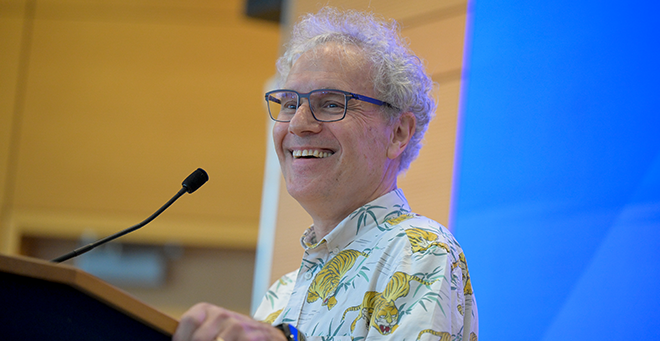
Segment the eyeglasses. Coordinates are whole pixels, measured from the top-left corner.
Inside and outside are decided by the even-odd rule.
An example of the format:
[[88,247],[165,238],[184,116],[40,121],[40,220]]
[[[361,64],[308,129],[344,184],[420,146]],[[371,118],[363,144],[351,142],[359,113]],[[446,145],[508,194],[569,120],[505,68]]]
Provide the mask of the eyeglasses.
[[332,122],[342,120],[346,115],[349,100],[354,99],[374,104],[380,106],[386,106],[394,108],[391,104],[372,98],[362,95],[340,90],[328,89],[318,89],[310,92],[302,94],[293,90],[278,90],[270,91],[265,94],[265,99],[267,103],[270,117],[277,122],[290,122],[299,107],[300,107],[302,98],[307,98],[310,105],[311,113],[316,120],[322,122]]

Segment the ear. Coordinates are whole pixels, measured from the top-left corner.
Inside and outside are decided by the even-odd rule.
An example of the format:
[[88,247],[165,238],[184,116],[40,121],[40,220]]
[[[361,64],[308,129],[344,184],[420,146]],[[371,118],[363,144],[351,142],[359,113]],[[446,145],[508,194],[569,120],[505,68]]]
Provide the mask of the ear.
[[392,126],[392,130],[389,147],[388,146],[387,154],[388,158],[394,160],[403,152],[414,134],[416,129],[416,118],[412,112],[404,112]]

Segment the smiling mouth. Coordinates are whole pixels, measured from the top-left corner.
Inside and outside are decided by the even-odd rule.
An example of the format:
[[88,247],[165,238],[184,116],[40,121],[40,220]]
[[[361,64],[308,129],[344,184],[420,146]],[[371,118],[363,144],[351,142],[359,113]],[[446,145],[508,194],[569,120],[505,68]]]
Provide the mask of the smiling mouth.
[[296,159],[301,158],[325,158],[330,156],[334,153],[332,152],[323,151],[317,150],[309,150],[305,149],[307,150],[294,150],[291,152],[293,157]]

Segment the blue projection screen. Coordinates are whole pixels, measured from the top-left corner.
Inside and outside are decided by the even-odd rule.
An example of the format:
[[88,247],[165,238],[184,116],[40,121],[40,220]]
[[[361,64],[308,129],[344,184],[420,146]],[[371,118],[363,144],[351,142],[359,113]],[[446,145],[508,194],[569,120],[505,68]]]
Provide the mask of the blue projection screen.
[[468,79],[462,95],[462,139],[459,143],[453,217],[454,230],[466,253],[480,315],[480,340],[660,340],[660,67],[660,32],[658,2],[635,3],[592,1],[477,1],[470,4],[472,25],[468,32],[470,52],[466,57]]

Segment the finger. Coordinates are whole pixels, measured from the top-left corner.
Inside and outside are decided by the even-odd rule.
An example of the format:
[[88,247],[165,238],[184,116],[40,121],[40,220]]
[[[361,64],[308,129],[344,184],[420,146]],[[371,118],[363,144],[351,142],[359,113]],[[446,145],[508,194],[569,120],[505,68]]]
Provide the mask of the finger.
[[285,340],[284,336],[281,331],[268,324],[254,320],[249,317],[229,311],[225,311],[223,319],[220,323],[218,336],[225,341],[246,340]]
[[232,338],[223,335],[223,331],[227,326],[228,320],[231,315],[228,311],[220,307],[210,306],[206,311],[206,318],[199,327],[194,330],[191,336],[191,340],[213,340],[218,336],[227,340],[232,340]]
[[194,306],[184,313],[181,318],[176,330],[173,336],[173,341],[187,341],[192,339],[192,336],[195,332],[203,323],[206,319],[207,313],[207,305],[203,303]]
[[219,330],[215,337],[215,341],[226,341],[241,340],[241,335],[240,330],[236,330],[235,325],[235,321],[231,318],[225,318],[219,325]]

